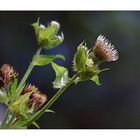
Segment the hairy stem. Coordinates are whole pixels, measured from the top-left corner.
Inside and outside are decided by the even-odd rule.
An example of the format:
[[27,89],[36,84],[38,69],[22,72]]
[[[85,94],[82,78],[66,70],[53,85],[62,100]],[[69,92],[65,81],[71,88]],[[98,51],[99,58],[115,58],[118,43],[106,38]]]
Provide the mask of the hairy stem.
[[40,116],[44,114],[45,110],[49,109],[49,108],[59,97],[74,81],[77,77],[78,75],[79,74],[75,74],[69,81],[66,85],[59,90],[58,91],[49,101],[41,110],[37,112],[28,120],[27,120],[24,122],[22,124],[23,128],[25,126],[29,126],[32,122],[36,121]]
[[[18,86],[17,91],[18,92],[22,86],[23,86],[27,79],[34,67],[34,66],[31,62],[28,68],[21,81]],[[33,58],[38,55],[40,54],[42,48],[39,48],[35,54]]]

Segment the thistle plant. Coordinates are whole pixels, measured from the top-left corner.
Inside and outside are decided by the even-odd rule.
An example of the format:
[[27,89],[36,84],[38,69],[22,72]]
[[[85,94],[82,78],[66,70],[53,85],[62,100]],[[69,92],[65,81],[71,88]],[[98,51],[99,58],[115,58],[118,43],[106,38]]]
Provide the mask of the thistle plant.
[[[18,74],[11,65],[5,64],[0,67],[0,102],[6,105],[7,109],[5,113],[5,116],[0,126],[2,128],[10,128],[14,129],[21,128],[26,128],[32,124],[39,128],[39,126],[35,121],[40,118],[44,113],[53,112],[50,108],[64,91],[72,84],[77,84],[84,81],[89,80],[93,81],[96,85],[100,85],[99,76],[100,73],[108,69],[109,68],[99,69],[101,64],[106,61],[110,62],[111,61],[116,61],[118,58],[118,52],[110,42],[103,35],[99,35],[96,41],[94,46],[89,49],[86,44],[86,42],[82,42],[78,47],[73,59],[73,63],[72,67],[75,74],[71,77],[69,77],[68,69],[55,63],[54,60],[57,59],[61,59],[66,60],[62,54],[53,55],[42,55],[41,52],[44,48],[46,51],[55,47],[62,43],[64,39],[64,36],[62,32],[58,35],[60,31],[60,26],[58,22],[54,21],[50,22],[47,26],[40,24],[38,19],[38,21],[32,24],[32,26],[35,32],[37,44],[38,46],[37,51],[34,56],[26,72],[21,81],[20,82],[18,78]],[[27,82],[27,79],[35,66],[46,66],[50,64],[55,72],[55,79],[53,82],[53,86],[57,91],[52,98],[48,100],[47,96],[44,92],[40,91],[38,87]]]

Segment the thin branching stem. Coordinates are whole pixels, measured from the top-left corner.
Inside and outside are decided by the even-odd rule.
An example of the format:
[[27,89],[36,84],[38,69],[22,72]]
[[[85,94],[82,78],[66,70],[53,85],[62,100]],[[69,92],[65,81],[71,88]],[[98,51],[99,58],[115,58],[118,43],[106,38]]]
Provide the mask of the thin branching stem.
[[60,96],[74,81],[78,76],[78,74],[75,74],[69,81],[65,86],[58,90],[58,91],[48,102],[47,104],[46,102],[46,104],[42,109],[37,112],[29,119],[24,122],[22,122],[22,127],[29,126],[31,123],[32,125],[32,122],[36,121],[40,116],[44,114],[47,109],[49,109],[49,108]]

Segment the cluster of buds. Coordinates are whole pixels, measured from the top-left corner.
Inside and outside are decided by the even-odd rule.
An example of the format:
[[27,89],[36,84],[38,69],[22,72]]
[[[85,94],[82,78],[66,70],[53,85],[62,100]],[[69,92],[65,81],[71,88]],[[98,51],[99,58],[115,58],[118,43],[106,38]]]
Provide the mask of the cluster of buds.
[[[79,73],[79,77],[76,79],[76,83],[82,81],[90,79],[91,80],[95,82],[99,85],[98,74],[104,70],[99,70],[99,66],[102,62],[106,61],[110,62],[111,61],[116,61],[118,58],[118,53],[116,49],[114,47],[104,36],[100,35],[97,39],[93,48],[89,50],[88,49],[86,46],[86,44],[82,43],[78,46],[77,51],[74,57],[73,63],[73,67],[74,71],[78,72]],[[103,69],[105,70],[107,69]]]
[[[26,94],[27,93],[31,93],[29,98],[28,98],[26,103],[24,103],[26,107],[27,106],[30,110],[32,107],[33,111],[35,111],[42,107],[43,105],[47,100],[47,96],[41,92],[40,93],[39,89],[34,86],[30,84],[29,84],[25,86],[20,95],[21,96]],[[5,89],[6,86],[10,86],[11,87],[12,85],[12,81],[13,83],[14,79],[17,79],[18,74],[11,65],[7,64],[5,64],[0,67],[0,90],[1,88]],[[16,100],[15,101],[14,103],[13,101],[13,105],[17,103],[18,103],[18,99]],[[7,98],[10,97],[5,94],[5,96],[3,97]],[[0,98],[0,100],[4,99],[2,98]],[[11,100],[9,99],[8,99],[9,101]],[[2,89],[1,92],[3,91]],[[10,92],[12,91],[7,91]],[[10,93],[13,94],[15,93]],[[0,101],[3,102],[4,102],[4,101]],[[17,106],[16,107],[17,109]]]
[[33,85],[29,84],[27,85],[26,85],[21,93],[21,95],[23,95],[27,93],[31,93],[30,97],[29,98],[28,104],[29,108],[32,108],[33,105],[34,110],[37,110],[43,106],[43,105],[47,100],[47,96],[40,91],[39,90],[38,88]]
[[17,77],[18,75],[11,65],[7,64],[5,64],[1,66],[0,69],[0,87],[4,87],[11,83],[14,77]]

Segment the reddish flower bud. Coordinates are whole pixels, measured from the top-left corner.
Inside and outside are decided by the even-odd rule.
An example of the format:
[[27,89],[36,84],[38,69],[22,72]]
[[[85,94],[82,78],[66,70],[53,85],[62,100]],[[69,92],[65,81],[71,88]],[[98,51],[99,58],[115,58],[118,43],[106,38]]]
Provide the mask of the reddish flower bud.
[[37,89],[34,85],[28,84],[30,85],[26,85],[23,90],[21,94],[22,95],[23,95],[29,92],[31,93],[30,98],[29,96],[28,106],[31,107],[34,105],[34,110],[36,110],[42,107],[43,105],[47,100],[47,96],[46,95],[41,93],[38,88]]
[[0,69],[0,87],[3,87],[7,85],[13,80],[14,76],[16,77],[18,75],[15,71],[12,66],[8,64],[5,64],[1,66]]

